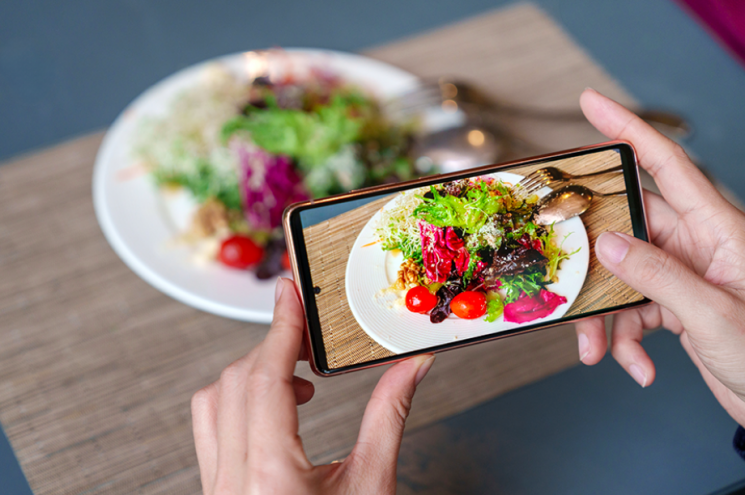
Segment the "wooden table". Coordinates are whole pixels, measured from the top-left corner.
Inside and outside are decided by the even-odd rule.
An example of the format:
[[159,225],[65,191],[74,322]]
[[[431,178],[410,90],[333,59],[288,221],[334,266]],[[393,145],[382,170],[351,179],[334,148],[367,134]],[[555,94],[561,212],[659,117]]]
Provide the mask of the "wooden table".
[[[220,370],[260,342],[269,327],[224,319],[189,308],[157,292],[128,270],[108,246],[96,224],[90,194],[92,166],[103,133],[96,133],[8,163],[0,168],[0,378],[0,418],[34,493],[199,493],[200,485],[191,432],[189,401],[193,392],[218,378]],[[454,74],[471,81],[505,101],[554,108],[577,108],[578,94],[589,85],[624,103],[635,104],[557,25],[531,4],[522,4],[366,52],[422,76]],[[468,409],[500,394],[575,364],[578,358],[572,327],[552,330],[442,354],[417,394],[408,427],[415,428]],[[316,379],[302,363],[297,374],[315,381],[317,393],[312,403],[301,407],[301,434],[310,457],[316,462],[326,462],[345,455],[354,441],[365,403],[382,370],[372,370],[326,380]],[[513,129],[547,148],[558,149],[601,141],[602,137],[586,125],[549,125],[527,121],[512,121]]]

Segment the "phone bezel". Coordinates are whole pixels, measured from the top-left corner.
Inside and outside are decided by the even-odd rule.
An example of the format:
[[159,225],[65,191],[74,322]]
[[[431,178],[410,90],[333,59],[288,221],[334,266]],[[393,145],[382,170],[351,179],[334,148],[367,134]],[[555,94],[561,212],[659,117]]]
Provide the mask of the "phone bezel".
[[[299,212],[309,209],[419,187],[486,174],[508,168],[555,161],[616,148],[621,157],[634,236],[645,241],[649,239],[642,192],[635,150],[631,144],[625,141],[612,141],[506,163],[488,165],[459,172],[429,176],[417,180],[369,188],[329,197],[290,205],[285,211],[283,219],[289,255],[294,276],[298,284],[299,294],[305,310],[306,324],[305,342],[312,370],[319,376],[327,377],[400,361],[419,354],[440,352],[544,329],[597,316],[608,314],[651,303],[646,297],[640,301],[561,319],[547,323],[540,323],[494,334],[476,337],[456,343],[448,343],[421,350],[339,368],[328,367],[315,298]],[[302,264],[297,260],[306,260]]]

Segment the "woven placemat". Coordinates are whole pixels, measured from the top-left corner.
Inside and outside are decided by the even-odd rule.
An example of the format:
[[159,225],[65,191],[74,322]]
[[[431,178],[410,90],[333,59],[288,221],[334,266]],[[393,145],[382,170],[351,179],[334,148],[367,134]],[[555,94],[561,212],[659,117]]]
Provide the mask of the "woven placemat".
[[[395,355],[368,336],[355,319],[347,303],[345,281],[347,261],[355,240],[370,218],[394,196],[388,196],[339,215],[333,218],[303,229],[310,263],[313,285],[321,289],[316,298],[324,343],[330,368],[337,368],[384,357]],[[606,231],[617,231],[633,234],[628,204],[625,195],[594,199],[591,209],[581,216],[587,231],[591,251],[588,273],[581,291],[566,316],[571,316],[642,300],[642,296],[607,271],[594,256],[594,242],[599,234]],[[593,173],[620,165],[620,155],[612,150],[564,160],[551,164],[571,174]],[[599,192],[613,192],[626,190],[622,174],[610,174],[575,180]],[[510,168],[510,172],[525,176],[543,165]]]
[[380,345],[367,335],[354,318],[347,302],[345,276],[348,258],[355,240],[370,218],[384,205],[394,197],[390,195],[304,229],[303,233],[307,250],[313,285],[322,290],[315,296],[327,358],[328,366],[333,369],[396,355]]
[[[92,166],[102,136],[100,132],[17,160],[0,168],[0,420],[36,495],[86,493],[190,494],[201,491],[191,431],[189,400],[194,391],[215,380],[224,367],[259,344],[269,327],[227,320],[189,308],[154,290],[126,268],[106,243],[95,220],[90,194]],[[576,109],[578,96],[589,85],[627,104],[633,102],[544,13],[529,4],[521,4],[367,52],[420,75],[457,74],[507,101]],[[417,393],[408,426],[413,428],[462,411],[500,394],[577,363],[576,341],[571,328],[564,327],[442,354]],[[297,373],[316,382],[315,400],[300,408],[300,434],[312,460],[323,463],[345,455],[355,439],[364,406],[382,370],[376,369],[325,380],[315,378],[302,362]],[[598,134],[583,124],[555,126],[516,121],[513,128],[553,151],[603,140]]]

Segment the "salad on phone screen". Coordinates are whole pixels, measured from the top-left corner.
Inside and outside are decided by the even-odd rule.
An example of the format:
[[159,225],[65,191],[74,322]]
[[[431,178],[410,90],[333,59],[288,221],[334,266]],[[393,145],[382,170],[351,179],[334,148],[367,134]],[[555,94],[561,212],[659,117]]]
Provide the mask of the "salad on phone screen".
[[378,241],[383,250],[400,251],[404,258],[393,286],[383,290],[399,293],[408,311],[428,316],[432,324],[440,323],[452,315],[465,320],[483,319],[491,323],[502,317],[505,322],[524,323],[551,315],[558,306],[567,302],[566,298],[551,291],[551,284],[557,282],[560,264],[578,251],[569,253],[562,250],[563,239],[557,239],[553,226],[543,227],[533,222],[538,196],[521,196],[519,188],[495,178],[486,176],[455,181],[403,193],[396,198],[393,207],[384,209],[376,226]]

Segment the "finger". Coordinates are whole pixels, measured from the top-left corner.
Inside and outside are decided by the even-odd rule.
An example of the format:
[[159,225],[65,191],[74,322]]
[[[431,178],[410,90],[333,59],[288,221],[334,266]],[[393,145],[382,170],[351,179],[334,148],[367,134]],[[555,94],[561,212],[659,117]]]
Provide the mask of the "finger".
[[710,370],[706,367],[689,341],[687,333],[683,332],[680,337],[681,344],[691,359],[698,369],[705,382],[723,408],[728,412],[733,419],[741,425],[745,425],[745,402],[737,395],[712,374]]
[[580,361],[587,365],[594,365],[601,361],[607,350],[607,338],[605,328],[605,321],[604,317],[595,317],[577,322],[575,326],[577,332]]
[[193,429],[196,450],[202,483],[202,488],[205,495],[211,495],[215,479],[217,467],[218,448],[217,431],[217,404],[218,388],[217,383],[213,383],[195,393],[191,401],[191,406]]
[[218,444],[217,470],[214,485],[227,493],[237,492],[242,486],[248,445],[247,434],[248,429],[247,422],[248,377],[259,349],[255,350],[232,363],[224,369],[217,384],[218,390],[217,432]]
[[724,200],[699,169],[693,164],[680,146],[663,135],[623,106],[591,89],[587,89],[581,94],[580,101],[583,112],[592,125],[609,138],[629,141],[638,153],[640,165],[652,175],[663,196],[672,207],[679,213],[699,212],[703,210],[709,211],[714,204],[718,205]]
[[[599,236],[596,242],[596,255],[603,266],[631,287],[668,309],[678,318],[683,327],[698,332],[711,332],[714,328],[718,333],[720,339],[725,336],[721,334],[733,326],[727,320],[727,311],[733,309],[732,297],[722,289],[707,282],[677,259],[653,245],[622,233],[606,232]],[[709,311],[699,311],[703,307],[709,307]]]
[[680,335],[684,330],[682,325],[680,321],[671,311],[666,308],[656,305],[659,309],[660,314],[663,327],[668,330],[677,335]]
[[653,192],[647,190],[643,190],[643,195],[646,212],[648,227],[650,235],[649,241],[659,246],[664,244],[675,230],[679,216],[661,196]]
[[[280,278],[277,283],[274,316],[270,331],[262,344],[251,371],[248,387],[250,399],[248,404],[250,427],[248,432],[249,442],[249,462],[262,462],[268,458],[279,456],[284,460],[289,455],[296,455],[298,459],[307,462],[297,435],[298,430],[297,399],[294,384],[294,372],[301,349],[304,329],[304,316],[297,294],[295,285],[291,280]],[[306,394],[299,399],[310,398]],[[303,393],[308,394],[309,390],[305,388]]]
[[417,385],[425,376],[434,361],[434,355],[421,355],[399,363],[390,368],[381,378],[373,392],[364,414],[357,443],[345,464],[351,463],[354,469],[358,468],[377,473],[377,481],[380,485],[375,489],[371,489],[371,493],[388,493],[396,482],[396,464],[406,419],[409,413],[413,396]]
[[315,391],[313,383],[300,377],[294,376],[293,379],[293,386],[297,405],[301,405],[306,403],[310,401],[313,396]]
[[654,381],[656,373],[655,367],[651,359],[641,345],[644,327],[641,311],[637,310],[629,310],[615,315],[612,332],[611,347],[612,354],[616,360],[640,386],[646,387]]
[[298,359],[301,355],[301,351],[305,321],[302,307],[297,296],[295,284],[290,279],[278,278],[275,294],[276,302],[272,324],[269,332],[263,343],[255,364],[256,369],[281,379],[289,383],[293,375]]
[[299,355],[297,360],[300,361],[308,361],[309,359],[309,355],[307,349],[307,344],[305,340],[306,339],[303,339],[301,345]]

